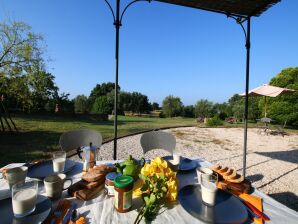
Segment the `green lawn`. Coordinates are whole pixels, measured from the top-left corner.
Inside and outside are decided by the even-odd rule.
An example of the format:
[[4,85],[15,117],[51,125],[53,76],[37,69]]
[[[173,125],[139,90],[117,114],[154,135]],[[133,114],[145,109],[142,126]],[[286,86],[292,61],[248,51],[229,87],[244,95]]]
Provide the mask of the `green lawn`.
[[[85,119],[81,119],[55,116],[18,115],[13,117],[19,131],[19,133],[8,133],[0,134],[0,167],[11,162],[21,162],[43,157],[52,151],[59,149],[59,145],[58,144],[60,135],[67,131],[78,128],[87,128],[99,131],[103,135],[104,141],[113,137],[113,121],[97,122]],[[141,131],[165,127],[169,127],[187,125],[196,125],[195,119],[191,118],[154,118],[132,117],[119,116],[118,127],[118,136],[121,136]]]
[[[67,117],[55,116],[20,115],[15,115],[13,118],[19,130],[18,133],[0,133],[0,167],[12,162],[21,162],[28,161],[46,156],[52,151],[59,149],[59,145],[58,144],[60,135],[67,131],[79,128],[87,128],[99,131],[103,135],[104,141],[113,137],[113,121],[97,122],[85,119],[71,118]],[[121,136],[142,131],[165,127],[181,126],[186,125],[197,125],[197,124],[194,118],[154,118],[132,117],[119,116],[118,127],[118,136]],[[229,124],[225,122],[223,126],[220,127],[232,128],[237,127],[243,127],[243,123],[235,124]],[[248,127],[252,128],[258,125],[255,123],[249,123]],[[298,133],[298,129],[294,130],[286,130],[290,132]],[[199,126],[205,127],[203,124]]]

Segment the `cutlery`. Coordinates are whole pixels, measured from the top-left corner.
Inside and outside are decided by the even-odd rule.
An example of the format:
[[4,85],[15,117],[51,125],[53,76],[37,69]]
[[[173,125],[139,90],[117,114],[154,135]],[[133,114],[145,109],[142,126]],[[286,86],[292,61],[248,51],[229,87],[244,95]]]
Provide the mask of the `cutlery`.
[[250,215],[254,218],[261,218],[259,216],[252,211],[249,207],[245,206]]
[[54,212],[54,216],[51,221],[51,224],[55,224],[57,220],[61,217],[63,209],[63,203],[59,203],[58,206]]
[[250,203],[239,197],[237,197],[241,202],[255,214],[261,218],[266,221],[270,221],[270,218],[265,214],[258,209],[253,205]]
[[71,218],[74,211],[77,207],[77,204],[76,203],[72,203],[71,206],[67,212],[63,219],[62,224],[68,224],[68,223]]

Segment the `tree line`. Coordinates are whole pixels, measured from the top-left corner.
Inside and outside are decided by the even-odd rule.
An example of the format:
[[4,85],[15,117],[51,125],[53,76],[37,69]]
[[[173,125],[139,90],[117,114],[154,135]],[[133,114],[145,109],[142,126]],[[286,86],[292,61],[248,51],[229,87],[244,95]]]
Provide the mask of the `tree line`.
[[[12,111],[21,111],[27,113],[42,112],[55,113],[87,113],[112,114],[114,106],[114,83],[109,82],[95,85],[89,96],[79,95],[71,100],[68,93],[60,93],[58,87],[55,83],[55,76],[47,71],[46,67],[45,44],[42,35],[34,33],[30,26],[22,22],[2,22],[0,25],[0,95],[2,100],[4,100],[8,108]],[[125,110],[134,113],[148,113],[154,110],[162,110],[161,117],[174,117],[178,116],[196,118],[201,120],[205,118],[212,118],[216,122],[231,117],[241,121],[244,113],[244,98],[236,94],[231,97],[227,102],[221,103],[214,103],[206,99],[201,99],[194,105],[184,105],[179,97],[171,95],[167,96],[162,102],[161,108],[157,102],[151,103],[146,95],[138,92],[129,92],[123,91],[118,85],[119,99],[119,114],[124,114]],[[298,125],[298,91],[293,94],[268,99],[268,116],[280,123],[286,121],[290,124]],[[298,67],[291,67],[283,70],[277,75],[271,79],[269,84],[282,87],[298,90],[298,71]],[[249,97],[249,119],[254,120],[264,116],[264,97]]]
[[[162,105],[163,113],[168,117],[180,116],[189,117],[195,117],[200,119],[207,118],[212,118],[215,120],[225,120],[225,119],[233,116],[234,120],[242,121],[244,114],[244,97],[243,97],[235,93],[227,102],[221,103],[214,103],[205,99],[200,100],[194,105],[184,106],[180,98],[179,97],[169,96],[165,98]],[[291,67],[283,70],[270,80],[269,84],[275,86],[297,90],[293,93],[288,95],[283,95],[275,98],[267,97],[267,117],[270,117],[274,122],[282,124],[286,121],[289,125],[298,125],[298,67]],[[248,119],[254,121],[259,118],[264,117],[265,99],[264,97],[249,97]]]

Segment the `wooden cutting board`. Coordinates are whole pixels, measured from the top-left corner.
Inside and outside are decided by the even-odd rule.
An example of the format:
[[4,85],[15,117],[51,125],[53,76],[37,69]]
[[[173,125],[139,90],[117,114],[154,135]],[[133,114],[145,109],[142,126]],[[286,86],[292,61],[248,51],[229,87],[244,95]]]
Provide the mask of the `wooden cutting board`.
[[93,199],[103,188],[104,186],[104,181],[102,181],[95,187],[93,187],[91,188],[85,185],[85,181],[83,180],[81,180],[71,186],[68,190],[68,194],[73,197],[75,197],[78,199],[86,201]]

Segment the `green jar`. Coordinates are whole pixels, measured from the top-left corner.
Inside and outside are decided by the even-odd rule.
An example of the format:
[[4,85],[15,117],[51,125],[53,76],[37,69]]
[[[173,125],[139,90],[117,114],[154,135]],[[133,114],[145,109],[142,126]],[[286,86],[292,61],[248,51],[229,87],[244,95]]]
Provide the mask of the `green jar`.
[[122,176],[117,177],[114,182],[114,192],[115,196],[114,205],[117,211],[123,213],[127,212],[131,209],[132,205],[132,193],[134,180],[133,179],[131,176],[122,175]]

